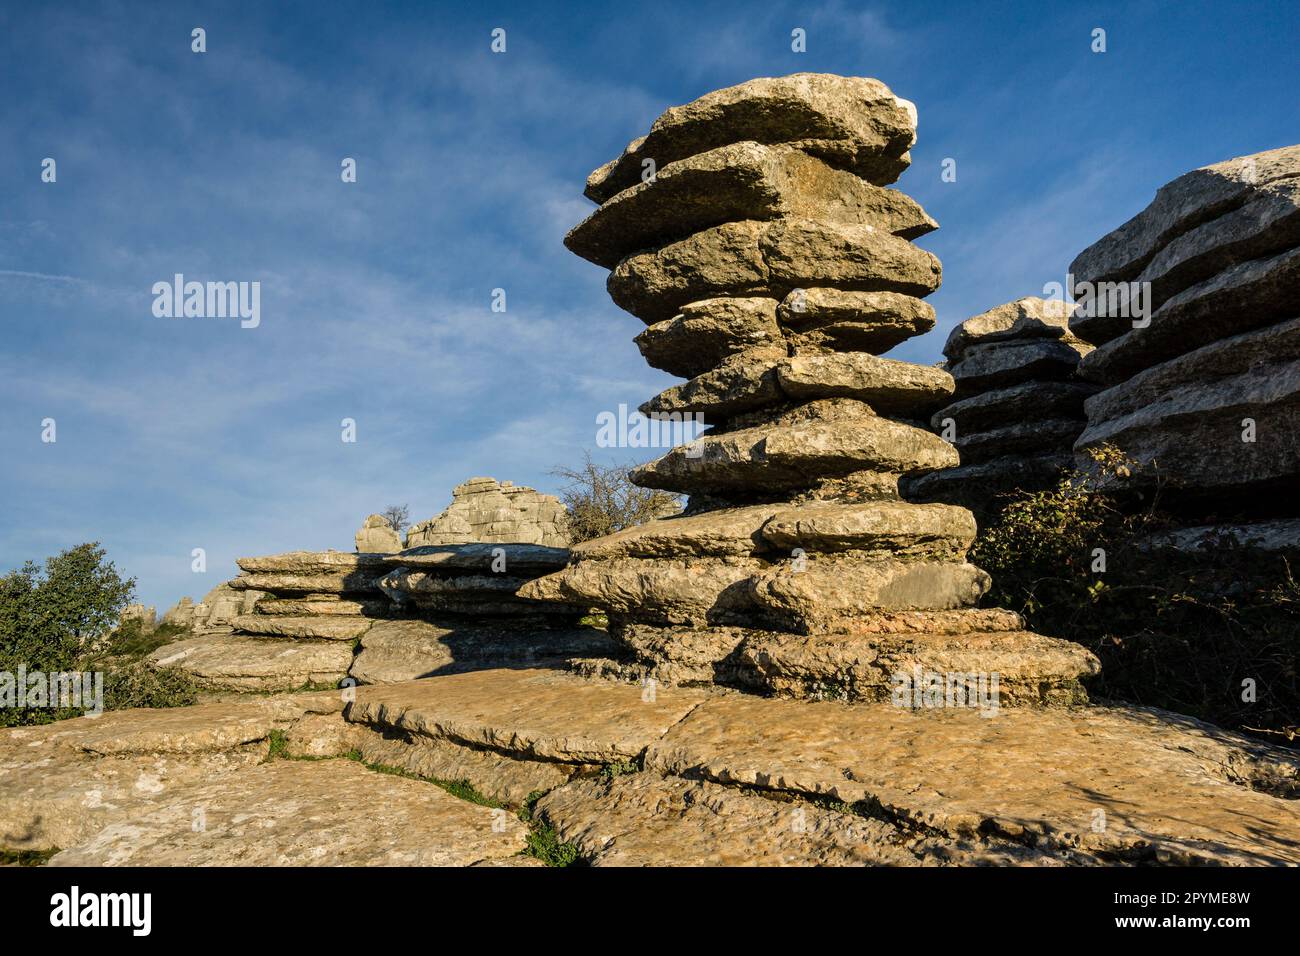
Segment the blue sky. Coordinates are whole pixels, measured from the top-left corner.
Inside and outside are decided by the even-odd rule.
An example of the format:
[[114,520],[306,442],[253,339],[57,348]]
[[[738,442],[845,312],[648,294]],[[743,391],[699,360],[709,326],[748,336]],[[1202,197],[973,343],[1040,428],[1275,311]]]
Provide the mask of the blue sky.
[[[550,469],[592,450],[604,461],[649,455],[595,449],[596,413],[639,403],[674,380],[646,366],[630,340],[643,325],[608,301],[604,271],[567,253],[560,239],[591,207],[580,195],[585,175],[643,132],[663,108],[754,77],[813,70],[878,77],[919,107],[918,146],[898,186],[920,201],[942,227],[921,241],[944,265],[937,329],[890,354],[930,364],[952,324],[1061,278],[1074,254],[1142,208],[1159,185],[1196,166],[1300,141],[1297,4],[1128,3],[1111,5],[881,3],[567,3],[37,4],[0,2],[0,319],[0,571],[96,538],[160,611],[185,593],[197,597],[233,574],[236,555],[350,547],[365,514],[405,501],[416,519],[436,515],[460,480],[485,474],[554,491]],[[180,272],[193,279],[261,282],[261,326],[243,330],[235,320],[155,318],[150,287]],[[190,30],[205,27],[209,52],[191,53]],[[357,159],[358,182],[340,182],[341,158]],[[506,28],[507,53],[489,52],[492,28]],[[357,443],[340,441],[341,419],[357,420]],[[807,53],[790,52],[793,28],[807,30]],[[41,182],[43,158],[57,159],[57,183]],[[190,552],[206,549],[208,572],[192,573]],[[1106,29],[1107,52],[1090,52],[1093,28]],[[490,311],[492,289],[507,290],[507,312]],[[940,181],[941,162],[957,159],[957,182]],[[44,418],[57,420],[57,442],[40,441]]]

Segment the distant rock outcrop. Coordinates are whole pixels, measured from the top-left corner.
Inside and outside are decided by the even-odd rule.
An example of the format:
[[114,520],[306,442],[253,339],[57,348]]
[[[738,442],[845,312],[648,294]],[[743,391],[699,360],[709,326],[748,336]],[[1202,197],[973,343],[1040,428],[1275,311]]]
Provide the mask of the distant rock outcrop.
[[373,514],[365,519],[362,526],[355,535],[355,550],[360,553],[394,553],[403,549],[403,543],[400,535],[383,515]]
[[475,477],[453,488],[453,502],[440,515],[409,528],[406,544],[408,548],[485,542],[490,543],[520,543],[542,545],[548,547],[567,547],[569,539],[564,527],[565,507],[559,499],[525,486],[516,486],[510,481],[499,482],[492,477]]

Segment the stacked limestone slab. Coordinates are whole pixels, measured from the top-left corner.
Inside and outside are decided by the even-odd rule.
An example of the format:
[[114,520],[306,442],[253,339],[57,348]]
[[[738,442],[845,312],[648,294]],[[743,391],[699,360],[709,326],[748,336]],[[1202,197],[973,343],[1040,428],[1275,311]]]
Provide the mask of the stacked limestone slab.
[[229,618],[229,633],[211,633],[162,647],[151,656],[157,663],[178,665],[212,688],[240,690],[286,690],[310,684],[335,684],[346,675],[352,662],[354,644],[376,619],[395,614],[392,603],[379,588],[379,580],[386,571],[381,555],[331,551],[317,552],[298,551],[278,555],[236,559],[242,574],[227,583],[232,592],[258,594],[248,611]]
[[556,548],[567,547],[569,539],[565,526],[566,510],[560,499],[508,481],[500,482],[490,477],[476,477],[454,487],[452,504],[436,517],[412,527],[407,534],[406,547],[454,545],[479,542],[532,544]]
[[[1075,445],[1080,453],[1110,442],[1138,461],[1130,485],[1149,492],[1159,488],[1163,507],[1209,524],[1204,536],[1209,541],[1219,521],[1244,518],[1243,535],[1285,550],[1287,536],[1277,529],[1296,526],[1295,492],[1300,490],[1300,145],[1230,160],[1192,171],[1162,187],[1147,209],[1081,253],[1071,266],[1080,307],[1070,329],[1098,347],[1081,361],[1078,374],[1104,388],[1086,402],[1088,426]],[[1122,315],[1123,296],[1092,292],[1097,283],[1136,283],[1149,292],[1149,320]],[[1256,535],[1247,525],[1261,519],[1269,525]]]
[[565,238],[570,250],[612,270],[608,285],[613,300],[648,324],[636,341],[651,365],[691,378],[642,406],[648,414],[702,414],[712,429],[633,473],[637,485],[690,495],[686,513],[575,546],[571,566],[523,588],[527,596],[603,608],[624,651],[623,668],[675,682],[721,682],[797,696],[831,694],[857,699],[880,699],[899,670],[999,672],[1004,700],[1028,703],[1081,699],[1080,679],[1098,666],[1082,647],[1027,633],[1016,614],[972,608],[988,587],[988,575],[964,560],[976,530],[970,511],[947,504],[909,504],[898,495],[900,478],[958,465],[957,452],[919,424],[952,396],[953,379],[944,371],[878,357],[879,353],[934,326],[934,312],[921,298],[939,286],[940,263],[910,241],[936,227],[914,200],[887,187],[907,165],[916,110],[877,80],[800,73],[741,84],[664,112],[646,136],[589,178],[586,194],[602,206]]
[[533,543],[476,543],[414,547],[383,558],[384,575],[378,585],[392,603],[397,619],[376,622],[359,636],[359,652],[349,672],[359,683],[387,683],[487,666],[535,665],[606,652],[610,644],[605,631],[578,623],[586,607],[543,602],[521,596],[521,589],[531,580],[565,566],[570,552]]
[[1049,486],[1072,465],[1072,446],[1085,427],[1084,400],[1097,391],[1096,386],[1078,380],[1076,373],[1080,360],[1092,347],[1071,333],[1067,326],[1071,306],[1062,301],[1027,296],[977,315],[954,327],[944,347],[945,367],[955,381],[954,401],[933,414],[929,423],[936,432],[952,440],[960,455],[961,465],[909,479],[904,488],[912,498],[964,505],[983,519],[990,515],[999,496],[1017,489],[1038,490]]

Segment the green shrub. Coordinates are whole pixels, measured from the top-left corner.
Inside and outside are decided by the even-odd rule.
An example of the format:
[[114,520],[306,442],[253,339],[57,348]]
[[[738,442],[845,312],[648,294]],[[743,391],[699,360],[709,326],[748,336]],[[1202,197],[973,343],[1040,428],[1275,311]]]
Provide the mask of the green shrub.
[[112,710],[140,707],[157,708],[188,706],[197,703],[199,688],[193,677],[187,672],[177,667],[155,667],[142,662],[131,662],[110,667],[105,671],[104,682],[105,709]]
[[[1263,556],[1226,539],[1204,554],[1141,547],[1142,540],[1176,523],[1153,506],[1139,508],[1119,497],[1131,463],[1112,449],[1100,449],[1091,472],[1067,476],[1054,489],[1015,497],[991,526],[982,530],[970,558],[994,578],[986,603],[1021,611],[1034,631],[1083,643],[1100,658],[1103,673],[1090,684],[1094,695],[1163,707],[1225,725],[1295,740],[1300,701],[1300,590],[1283,558]],[[1257,700],[1244,699],[1244,681],[1254,682]],[[1099,565],[1097,548],[1104,551],[1104,571]]]
[[122,611],[132,598],[135,580],[122,578],[96,541],[75,547],[47,559],[43,569],[31,561],[0,578],[0,670],[16,671],[20,664],[30,670],[63,671],[74,669],[76,661],[117,625]]

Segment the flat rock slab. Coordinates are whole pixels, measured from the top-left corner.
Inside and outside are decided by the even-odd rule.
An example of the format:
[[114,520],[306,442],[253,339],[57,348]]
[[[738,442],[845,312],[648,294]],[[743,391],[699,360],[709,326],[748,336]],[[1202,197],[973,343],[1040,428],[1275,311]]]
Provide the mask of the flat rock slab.
[[[356,570],[344,570],[316,573],[306,573],[275,571],[244,573],[228,582],[233,589],[263,591],[281,595],[330,594],[334,595],[351,594],[361,596],[377,594],[379,589],[378,582],[385,569],[380,565]],[[382,558],[382,554],[371,557]]]
[[342,709],[339,695],[299,695],[166,709],[132,709],[0,732],[0,846],[16,849],[43,849],[73,846],[110,824],[148,814],[153,806],[184,787],[208,783],[256,764],[267,755],[267,739],[274,729],[289,726],[305,715]]
[[1002,496],[1021,491],[1038,491],[1055,485],[1064,473],[1073,468],[1074,460],[1072,454],[1060,452],[1029,456],[1015,455],[978,464],[969,464],[917,476],[910,476],[904,480],[903,491],[909,500],[945,502],[972,509],[982,521],[986,510]]
[[208,635],[167,644],[150,654],[148,660],[160,666],[177,666],[194,676],[200,683],[213,688],[240,690],[292,690],[308,684],[335,683],[345,676],[353,658],[352,643],[343,641],[313,641],[230,635]]
[[1053,419],[1041,416],[1036,420],[1003,426],[983,431],[958,433],[954,443],[964,464],[976,464],[1019,454],[1030,454],[1056,451],[1067,452],[1088,424],[1081,419]]
[[[1190,498],[1214,497],[1217,510],[1234,501],[1253,506],[1263,496],[1292,488],[1300,468],[1300,337],[1300,318],[1289,322],[1208,345],[1152,368],[1088,400],[1089,425],[1075,444],[1076,452],[1110,443],[1122,449],[1139,464],[1126,482],[1146,486],[1163,483],[1169,493]],[[1253,423],[1255,441],[1245,441],[1243,428],[1247,419]]]
[[912,337],[929,331],[935,326],[935,310],[921,299],[893,292],[864,292],[814,287],[793,289],[781,302],[777,312],[781,324],[786,327],[789,340],[798,350],[828,349],[840,352],[864,352],[879,354]]
[[866,403],[877,411],[901,413],[916,419],[951,396],[955,385],[950,375],[941,369],[879,357],[863,352],[768,357],[745,353],[727,358],[716,367],[683,384],[669,388],[639,407],[644,414],[699,413],[715,423],[754,409],[818,399],[847,398]]
[[542,574],[562,567],[568,562],[569,549],[531,544],[503,543],[473,543],[460,545],[424,546],[408,549],[386,557],[385,565],[441,572],[450,576],[465,574],[508,573],[512,575]]
[[1179,236],[1205,223],[1244,206],[1258,189],[1280,179],[1300,175],[1300,146],[1289,146],[1252,155],[1239,157],[1191,171],[1160,187],[1153,201],[1139,214],[1080,253],[1071,264],[1070,272],[1078,282],[1132,280],[1159,251]]
[[237,558],[236,563],[244,571],[250,573],[290,573],[307,575],[373,569],[375,573],[380,573],[384,563],[385,554],[328,551],[324,552],[297,551],[268,556]]
[[776,319],[777,300],[763,297],[723,297],[702,300],[684,305],[678,315],[648,326],[634,340],[646,361],[651,366],[681,377],[690,378],[708,371],[729,357],[743,353],[755,358],[780,358],[789,353]]
[[511,813],[471,804],[427,783],[374,772],[348,760],[306,761],[277,760],[241,772],[237,778],[187,788],[132,821],[112,824],[79,845],[54,855],[49,866],[458,866],[517,855],[526,847],[526,826]]
[[1033,380],[1054,381],[1070,378],[1089,346],[1052,339],[1035,338],[971,346],[963,354],[963,359],[952,367],[951,373],[956,383],[956,393],[960,398],[989,389],[999,389]]
[[649,324],[672,318],[687,303],[724,294],[783,298],[798,287],[827,287],[856,291],[889,291],[920,297],[934,291],[942,281],[939,259],[904,239],[867,225],[853,225],[798,218],[762,222],[749,220],[715,226],[653,251],[634,254],[621,261],[608,277],[607,290],[616,304]]
[[552,628],[512,622],[498,626],[473,620],[457,621],[446,619],[440,623],[412,621],[378,622],[361,640],[361,650],[353,661],[348,674],[362,684],[396,683],[453,671],[490,666],[521,666],[578,655],[587,656],[602,654],[611,648],[607,632],[593,627]]
[[1227,269],[1169,299],[1151,317],[1150,323],[1142,328],[1130,328],[1082,358],[1077,374],[1090,381],[1115,385],[1142,370],[1219,340],[1293,317],[1299,310],[1295,294],[1300,287],[1300,247],[1267,259],[1251,260]]
[[520,669],[479,671],[398,684],[360,688],[347,714],[349,720],[457,742],[526,757],[576,763],[603,763],[636,757],[702,700],[701,693],[679,689],[649,695],[637,686],[597,683],[554,671]]
[[997,834],[1040,849],[1083,852],[1103,861],[1153,861],[1167,863],[1300,864],[1300,761],[1294,755],[1176,714],[1134,708],[1007,708],[990,718],[968,709],[909,710],[886,704],[855,705],[768,700],[728,695],[704,702],[647,753],[647,768],[675,775],[803,794],[824,795],[850,803],[867,800],[881,815],[904,826],[947,835]]
[[601,203],[641,180],[647,158],[660,168],[685,157],[731,143],[747,141],[790,144],[873,183],[884,185],[893,182],[911,161],[906,152],[915,139],[916,113],[915,105],[894,95],[884,83],[870,78],[799,72],[785,77],[759,78],[709,93],[685,105],[671,107],[656,119],[647,136],[632,141],[621,156],[591,173],[584,194]]
[[939,410],[930,419],[931,427],[942,434],[950,418],[958,436],[984,431],[1003,426],[1029,424],[1040,418],[1084,420],[1084,401],[1099,390],[1097,386],[1078,382],[1038,382],[1030,381],[1006,388],[979,393],[951,404]]
[[963,633],[828,634],[811,636],[752,632],[738,648],[737,678],[750,689],[785,697],[820,699],[824,697],[855,701],[887,701],[904,686],[904,678],[912,684],[924,682],[929,674],[957,680],[957,693],[973,706],[995,711],[1002,706],[1080,704],[1088,698],[1079,680],[1097,675],[1101,666],[1093,654],[1078,644],[1019,630]]
[[981,840],[955,839],[917,834],[882,820],[799,801],[779,801],[709,782],[685,780],[647,772],[620,776],[612,780],[579,780],[553,791],[536,804],[540,817],[555,828],[560,839],[575,844],[582,859],[593,866],[741,866],[1010,865],[1052,862],[1047,856],[1014,845],[994,847]]
[[914,200],[897,191],[878,187],[790,146],[768,146],[749,141],[730,144],[672,162],[657,169],[654,179],[637,183],[612,197],[564,237],[569,251],[609,269],[630,253],[663,245],[698,231],[730,221],[761,220],[792,216],[871,226],[911,240],[936,229],[937,225]]
[[750,597],[780,628],[803,634],[837,630],[844,622],[882,610],[936,610],[955,609],[974,605],[990,586],[989,574],[965,561],[899,560],[885,557],[867,561],[858,555],[848,555],[812,556],[774,566],[749,580]]
[[716,433],[711,432],[633,471],[632,480],[640,486],[684,493],[778,491],[812,487],[825,478],[844,477],[858,471],[908,473],[957,466],[957,450],[933,433],[901,422],[875,416],[869,407],[849,399],[822,399],[800,407],[765,424]]
[[372,619],[359,616],[335,615],[309,616],[272,615],[259,613],[239,616],[232,619],[231,624],[236,633],[279,637],[302,638],[313,638],[326,640],[353,641],[363,635],[374,623]]

